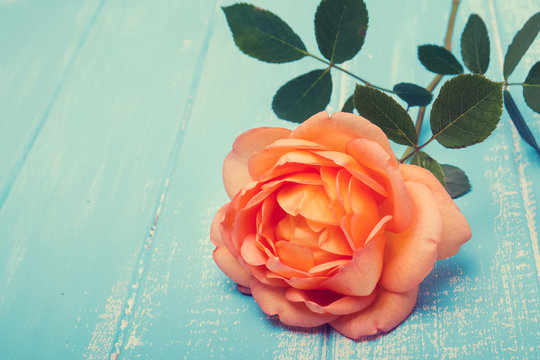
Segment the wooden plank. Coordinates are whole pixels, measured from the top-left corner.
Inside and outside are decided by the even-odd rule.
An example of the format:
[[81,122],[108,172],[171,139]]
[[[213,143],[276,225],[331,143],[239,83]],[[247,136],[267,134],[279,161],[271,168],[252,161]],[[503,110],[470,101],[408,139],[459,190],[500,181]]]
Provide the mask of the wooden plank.
[[[171,179],[169,194],[154,236],[152,255],[146,269],[147,275],[141,283],[141,296],[135,303],[126,331],[129,336],[120,352],[120,358],[149,358],[158,353],[167,358],[267,358],[286,359],[290,358],[309,359],[320,357],[328,339],[326,330],[302,331],[292,329],[285,331],[277,322],[268,320],[251,298],[241,295],[215,265],[211,255],[213,248],[208,239],[209,227],[215,212],[227,199],[221,180],[221,164],[236,135],[252,126],[291,126],[285,122],[276,119],[270,109],[271,96],[278,87],[293,76],[307,71],[304,63],[293,63],[279,68],[261,63],[240,53],[233,43],[223,14],[220,10],[215,17],[215,26],[199,89],[194,101],[193,112],[187,126],[177,168]],[[317,4],[292,4],[286,1],[274,1],[271,10],[294,20],[293,14],[302,12],[302,21],[310,22]],[[295,26],[297,31],[315,47],[310,28]],[[258,5],[268,7],[262,0]]]
[[[108,358],[116,335],[121,330],[120,313],[138,269],[137,263],[145,250],[144,245],[152,225],[162,186],[161,182],[180,123],[180,116],[189,101],[192,80],[205,34],[199,31],[208,20],[207,15],[215,6],[215,0],[193,3],[161,1],[128,3],[112,0],[106,2],[61,87],[46,121],[0,213],[0,232],[4,249],[0,256],[0,297],[0,358],[33,358],[37,352],[42,358]],[[22,45],[12,51],[25,51]]]
[[[540,281],[540,258],[538,228],[538,208],[540,189],[540,170],[538,158],[535,150],[522,141],[514,126],[509,126],[512,136],[512,154],[516,159],[515,170],[518,175],[520,191],[527,221],[527,227],[531,240],[538,276]],[[490,0],[489,7],[492,21],[499,31],[494,32],[498,65],[502,67],[504,55],[508,46],[516,33],[530,16],[540,10],[540,6],[535,1],[523,1],[520,6],[513,9],[505,2],[494,3]],[[511,76],[511,81],[519,82],[524,80],[533,64],[540,59],[540,39],[537,38]],[[522,88],[518,86],[509,88],[519,108],[536,138],[540,138],[540,116],[531,110],[525,103],[522,96]],[[510,122],[510,117],[504,116],[503,121]]]
[[57,1],[53,3],[13,1],[0,2],[0,45],[2,49],[0,56],[0,153],[0,209],[1,210],[29,154],[47,119],[77,56],[100,13],[102,1]]

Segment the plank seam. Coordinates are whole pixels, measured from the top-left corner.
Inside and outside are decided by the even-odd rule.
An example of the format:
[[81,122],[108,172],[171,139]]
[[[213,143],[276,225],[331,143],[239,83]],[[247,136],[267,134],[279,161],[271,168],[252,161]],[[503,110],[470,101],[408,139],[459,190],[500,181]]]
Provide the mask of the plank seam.
[[[536,211],[535,201],[531,199],[531,187],[532,182],[527,180],[525,169],[530,163],[525,157],[520,137],[515,126],[511,123],[511,128],[513,144],[513,149],[517,166],[521,198],[522,198],[525,215],[533,252],[533,260],[536,266],[537,278],[540,283],[540,252],[538,240],[536,223],[535,219]],[[494,41],[496,45],[498,59],[501,70],[503,66],[503,57],[502,46],[498,29],[498,24],[495,13],[493,0],[489,0],[489,10],[492,17],[492,25],[494,33]]]
[[97,21],[106,0],[101,0],[95,10],[90,20],[86,29],[83,33],[77,46],[68,61],[64,71],[57,86],[54,91],[50,100],[44,112],[35,128],[32,131],[24,147],[22,156],[18,158],[11,170],[5,185],[0,192],[0,212],[2,211],[3,207],[9,196],[15,183],[17,180],[29,155],[33,148],[59,96],[62,91],[64,84],[69,75],[74,64],[90,33]]
[[145,279],[147,272],[147,266],[150,261],[150,257],[160,215],[163,210],[167,200],[168,196],[170,182],[178,164],[178,159],[181,151],[185,130],[191,117],[193,107],[200,82],[211,39],[213,34],[216,10],[221,0],[217,0],[216,5],[211,13],[206,32],[200,52],[185,106],[180,119],[180,123],[176,134],[172,149],[171,149],[161,184],[158,198],[154,207],[148,233],[145,236],[128,289],[128,293],[124,301],[120,315],[117,322],[115,334],[109,352],[109,359],[116,360],[120,357],[121,350],[130,320],[133,316],[132,310],[139,296],[142,281]]

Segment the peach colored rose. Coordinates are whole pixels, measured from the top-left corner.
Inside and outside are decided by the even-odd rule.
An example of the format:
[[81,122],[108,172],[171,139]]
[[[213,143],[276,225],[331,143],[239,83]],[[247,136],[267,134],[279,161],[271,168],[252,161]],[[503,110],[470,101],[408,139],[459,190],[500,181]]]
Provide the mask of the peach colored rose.
[[399,164],[384,133],[366,119],[349,113],[335,113],[330,118],[325,111],[315,115],[293,130],[278,128],[256,128],[240,134],[223,164],[224,185],[231,201],[217,212],[212,225],[210,237],[216,248],[213,254],[215,262],[224,273],[237,283],[241,291],[251,294],[264,312],[269,315],[278,315],[281,322],[292,326],[312,327],[327,323],[344,335],[353,339],[391,330],[407,317],[415,305],[419,284],[431,270],[436,260],[454,255],[471,236],[469,224],[438,180],[428,171],[417,166]]

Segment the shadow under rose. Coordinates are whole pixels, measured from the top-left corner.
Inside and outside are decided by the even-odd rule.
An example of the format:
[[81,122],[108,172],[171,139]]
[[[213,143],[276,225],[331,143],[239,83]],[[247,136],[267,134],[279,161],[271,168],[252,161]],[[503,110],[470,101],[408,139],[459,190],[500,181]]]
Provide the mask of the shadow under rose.
[[[456,306],[456,298],[455,294],[461,291],[464,287],[465,282],[476,276],[479,269],[473,258],[464,254],[460,254],[448,259],[437,261],[433,269],[419,286],[419,290],[416,304],[411,313],[411,315],[431,316],[435,312],[442,308],[452,308]],[[333,331],[330,325],[326,324],[316,327],[310,328],[291,326],[282,323],[279,319],[278,315],[268,316],[259,308],[258,310],[264,319],[266,318],[268,326],[274,329],[285,330],[296,334],[309,335],[317,334],[329,336]],[[248,292],[244,291],[236,285],[232,286],[230,281],[226,281],[222,284],[225,291],[234,291],[239,296],[251,299],[255,306],[255,301]],[[355,340],[356,342],[372,341],[376,340],[390,333],[400,326],[400,325],[388,332],[375,334],[370,336],[365,336]],[[409,315],[403,322],[407,322],[410,317]]]

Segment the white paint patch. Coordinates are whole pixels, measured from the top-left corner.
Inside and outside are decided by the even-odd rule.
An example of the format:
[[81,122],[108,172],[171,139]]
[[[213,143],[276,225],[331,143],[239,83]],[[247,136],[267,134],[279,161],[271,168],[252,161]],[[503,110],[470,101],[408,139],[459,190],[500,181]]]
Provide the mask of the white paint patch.
[[525,174],[525,169],[529,164],[522,155],[521,150],[521,139],[517,133],[517,131],[513,126],[514,147],[517,154],[518,160],[522,160],[518,164],[518,172],[523,203],[525,210],[525,216],[527,220],[527,228],[528,228],[532,246],[538,279],[540,280],[540,255],[538,233],[536,225],[536,206],[535,202],[532,198],[532,193],[531,188],[532,182],[527,180]]
[[288,329],[283,331],[276,336],[279,339],[277,348],[273,351],[273,358],[280,360],[298,359],[299,360],[310,360],[316,358],[325,359],[327,350],[327,336],[328,331],[327,326],[311,329],[300,332],[293,328]]
[[[95,326],[90,343],[87,347],[83,357],[85,359],[91,360],[96,359],[106,359],[107,357],[116,333],[116,327],[121,313],[123,302],[127,292],[128,284],[126,281],[119,281],[112,289],[112,295],[106,300],[104,312],[98,315],[98,320]],[[126,327],[127,323],[122,322],[121,326]]]
[[128,340],[124,349],[132,349],[141,345],[142,345],[142,335],[137,335],[136,333],[138,326],[139,325],[135,325],[130,333]]
[[127,305],[128,305],[126,309],[125,310],[125,314],[127,315],[131,313],[134,304],[135,298],[135,294],[133,294],[127,301]]

